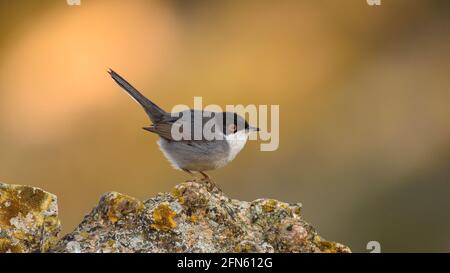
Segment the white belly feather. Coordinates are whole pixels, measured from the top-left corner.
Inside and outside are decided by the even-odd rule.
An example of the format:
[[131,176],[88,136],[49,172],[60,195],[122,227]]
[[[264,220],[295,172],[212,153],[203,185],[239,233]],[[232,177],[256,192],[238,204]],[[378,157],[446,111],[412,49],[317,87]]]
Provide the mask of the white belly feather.
[[195,146],[187,146],[186,144],[174,142],[169,142],[164,139],[160,139],[158,142],[160,149],[171,164],[176,169],[185,169],[193,171],[201,171],[212,170],[223,167],[233,160],[246,144],[248,135],[243,131],[242,131],[235,134],[226,136],[225,139],[228,145],[225,145],[223,149],[218,146],[213,149],[206,149],[206,154],[204,149],[198,150],[199,148]]

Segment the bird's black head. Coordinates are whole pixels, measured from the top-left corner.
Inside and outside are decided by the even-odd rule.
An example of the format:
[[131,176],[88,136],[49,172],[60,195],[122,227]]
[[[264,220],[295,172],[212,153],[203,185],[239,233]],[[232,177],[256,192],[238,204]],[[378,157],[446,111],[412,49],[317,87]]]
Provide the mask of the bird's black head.
[[248,133],[256,131],[259,131],[259,128],[254,127],[250,126],[246,120],[242,117],[236,113],[228,112],[223,112],[222,117],[222,131],[225,135],[229,135],[237,133],[237,132],[244,131]]

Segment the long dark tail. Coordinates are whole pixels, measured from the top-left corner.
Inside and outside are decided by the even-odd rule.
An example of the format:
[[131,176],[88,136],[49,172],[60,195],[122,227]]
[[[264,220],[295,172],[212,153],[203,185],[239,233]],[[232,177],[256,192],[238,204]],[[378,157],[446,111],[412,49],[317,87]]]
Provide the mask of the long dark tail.
[[127,93],[143,107],[150,119],[153,123],[157,123],[163,119],[167,114],[165,111],[144,96],[136,89],[117,73],[111,69],[108,72],[117,84],[123,88]]

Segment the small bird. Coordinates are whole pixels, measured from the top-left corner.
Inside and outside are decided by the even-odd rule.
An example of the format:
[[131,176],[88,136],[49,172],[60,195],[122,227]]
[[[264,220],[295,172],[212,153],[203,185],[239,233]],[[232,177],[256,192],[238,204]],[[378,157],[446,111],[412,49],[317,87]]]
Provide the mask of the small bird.
[[[193,171],[201,174],[206,181],[211,179],[205,172],[223,167],[233,160],[246,144],[249,133],[259,131],[259,128],[250,126],[245,119],[236,113],[228,112],[213,112],[191,109],[175,113],[171,113],[165,111],[143,95],[135,88],[117,73],[110,69],[108,72],[118,85],[122,87],[132,98],[142,106],[150,119],[152,125],[143,129],[156,134],[160,137],[158,143],[161,150],[165,156],[175,169],[181,170],[193,175]],[[183,127],[181,131],[190,129],[189,135],[191,137],[187,139],[174,136],[174,126],[179,126],[182,122],[190,122],[186,128]],[[215,124],[214,130],[211,130],[212,137],[204,135],[204,131],[206,124]],[[202,133],[200,138],[195,136],[196,131]]]

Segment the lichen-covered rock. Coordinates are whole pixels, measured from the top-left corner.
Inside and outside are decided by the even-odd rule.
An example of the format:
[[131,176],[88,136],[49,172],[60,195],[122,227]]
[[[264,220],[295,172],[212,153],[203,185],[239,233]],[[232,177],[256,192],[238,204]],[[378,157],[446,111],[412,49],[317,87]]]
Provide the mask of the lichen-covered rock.
[[56,243],[58,234],[60,230],[60,223],[58,217],[57,199],[55,195],[46,192],[38,188],[26,186],[11,185],[0,183],[0,253],[7,252],[45,252]]
[[115,192],[105,194],[101,199],[98,206],[91,211],[74,231],[61,239],[51,251],[56,252],[350,252],[349,248],[338,243],[323,240],[310,225],[301,218],[301,204],[289,204],[270,199],[259,199],[252,202],[239,201],[228,198],[218,189],[207,182],[191,181],[177,185],[170,193],[163,193],[144,202]]

